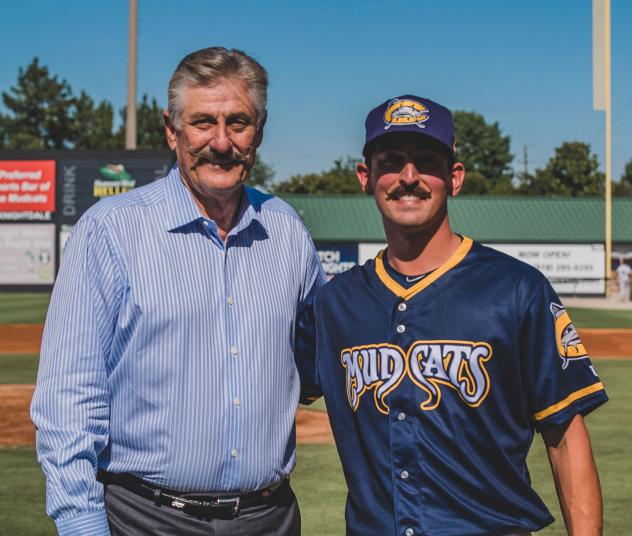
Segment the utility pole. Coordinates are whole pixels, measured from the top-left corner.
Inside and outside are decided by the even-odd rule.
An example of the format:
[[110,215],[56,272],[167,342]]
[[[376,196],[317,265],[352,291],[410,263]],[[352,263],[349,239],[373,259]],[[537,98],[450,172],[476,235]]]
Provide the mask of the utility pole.
[[606,298],[610,293],[609,285],[611,277],[612,233],[612,195],[611,191],[612,177],[611,118],[611,19],[610,0],[593,0],[593,106],[595,110],[605,110],[605,237],[606,285],[605,290]]
[[129,21],[128,44],[128,89],[126,117],[125,149],[136,149],[137,145],[136,101],[137,67],[137,0],[129,0]]
[[527,145],[523,145],[523,156],[524,170],[524,174],[525,180],[528,175],[528,150]]

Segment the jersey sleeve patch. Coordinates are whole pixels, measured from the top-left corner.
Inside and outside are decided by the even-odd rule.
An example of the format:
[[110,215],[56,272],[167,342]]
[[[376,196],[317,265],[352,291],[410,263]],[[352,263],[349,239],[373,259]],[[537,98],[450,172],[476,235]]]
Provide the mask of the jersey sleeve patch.
[[566,369],[570,361],[584,359],[588,358],[588,353],[577,332],[564,306],[553,302],[550,305],[550,311],[554,317],[555,329],[555,336],[558,352],[563,362],[561,368]]

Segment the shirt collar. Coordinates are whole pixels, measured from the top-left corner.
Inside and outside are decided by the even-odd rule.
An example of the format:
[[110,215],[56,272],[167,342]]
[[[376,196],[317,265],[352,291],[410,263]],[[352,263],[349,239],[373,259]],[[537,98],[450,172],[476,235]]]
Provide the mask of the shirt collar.
[[[177,162],[166,177],[165,188],[167,208],[166,223],[166,230],[171,231],[189,224],[194,221],[206,219],[200,212],[192,194],[180,177]],[[229,234],[236,234],[249,226],[255,220],[265,228],[261,215],[262,196],[254,189],[244,187],[244,193],[242,197],[236,224]]]

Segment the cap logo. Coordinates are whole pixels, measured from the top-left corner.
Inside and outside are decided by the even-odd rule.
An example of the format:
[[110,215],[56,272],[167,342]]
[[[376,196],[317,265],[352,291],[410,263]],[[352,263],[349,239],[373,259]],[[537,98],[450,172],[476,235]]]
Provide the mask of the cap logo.
[[384,114],[385,130],[394,125],[396,126],[416,124],[420,128],[425,128],[424,124],[429,118],[429,111],[427,107],[416,101],[409,99],[400,100],[395,98],[389,104]]

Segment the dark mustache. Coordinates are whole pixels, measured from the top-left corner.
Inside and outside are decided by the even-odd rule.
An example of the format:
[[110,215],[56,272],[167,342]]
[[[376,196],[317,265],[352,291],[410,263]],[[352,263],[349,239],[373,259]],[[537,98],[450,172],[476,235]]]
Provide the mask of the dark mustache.
[[251,155],[251,150],[242,152],[234,148],[225,153],[220,153],[209,148],[205,147],[199,151],[188,151],[196,160],[194,167],[204,164],[211,164],[226,167],[231,167],[237,165],[244,165],[248,163]]
[[404,195],[414,195],[422,199],[429,199],[431,196],[431,191],[423,186],[419,182],[415,182],[411,184],[401,184],[397,187],[391,191],[387,192],[386,198],[389,200],[394,200],[398,199]]

